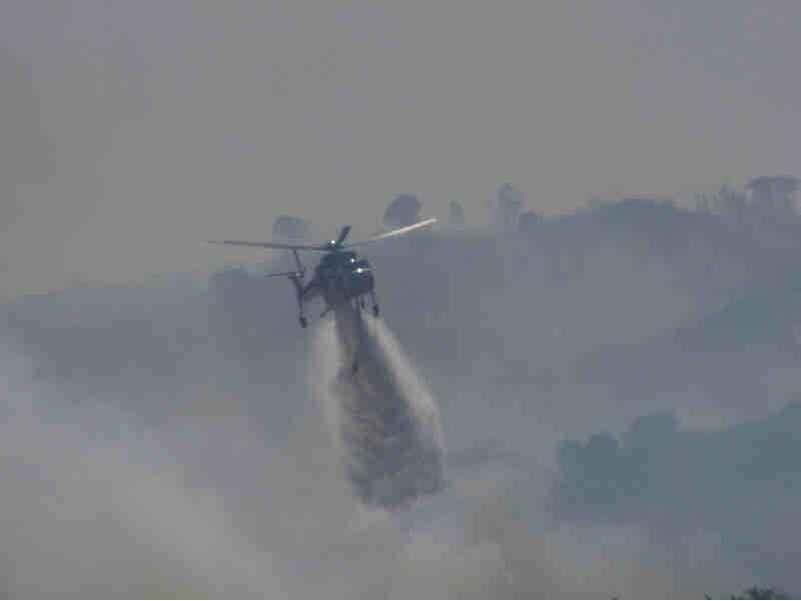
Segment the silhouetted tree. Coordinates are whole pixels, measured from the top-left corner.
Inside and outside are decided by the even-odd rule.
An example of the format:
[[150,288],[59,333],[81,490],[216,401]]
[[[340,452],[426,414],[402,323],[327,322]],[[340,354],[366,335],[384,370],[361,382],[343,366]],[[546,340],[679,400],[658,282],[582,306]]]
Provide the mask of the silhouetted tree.
[[780,591],[771,587],[761,587],[755,586],[747,589],[739,596],[732,596],[731,599],[757,600],[786,599],[790,599],[791,597]]
[[529,210],[520,215],[518,222],[518,229],[522,234],[530,235],[534,233],[543,220],[541,215],[532,210]]
[[761,212],[781,218],[796,216],[795,195],[800,183],[798,178],[787,176],[764,176],[752,179],[747,186],[752,196],[752,206]]
[[465,218],[464,211],[462,206],[460,202],[454,201],[449,202],[449,223],[452,225],[460,226],[465,224]]
[[416,195],[410,194],[400,194],[389,205],[384,213],[383,220],[385,227],[390,228],[395,228],[413,224],[419,220],[419,215],[422,205]]
[[517,228],[519,215],[523,204],[523,196],[521,192],[510,183],[506,183],[499,187],[497,194],[497,200],[495,206],[495,213],[496,225],[504,231],[513,231]]

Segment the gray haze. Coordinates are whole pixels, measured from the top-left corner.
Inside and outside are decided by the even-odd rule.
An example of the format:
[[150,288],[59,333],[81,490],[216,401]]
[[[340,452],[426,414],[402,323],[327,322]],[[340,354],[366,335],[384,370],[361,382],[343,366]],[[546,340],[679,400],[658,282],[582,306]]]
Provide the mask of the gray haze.
[[681,194],[730,178],[741,180],[759,172],[796,172],[801,86],[790,70],[801,54],[798,30],[801,7],[795,2],[756,3],[746,0],[658,2],[341,2],[74,2],[9,0],[0,6],[0,81],[5,94],[0,110],[3,151],[1,157],[3,295],[56,289],[75,282],[122,282],[152,274],[221,266],[224,256],[199,244],[208,237],[264,238],[275,214],[299,214],[328,229],[345,221],[372,231],[392,196],[412,189],[432,212],[445,215],[449,201],[462,201],[468,215],[481,218],[498,182],[511,180],[525,190],[537,210],[564,212],[594,195]]
[[[21,597],[691,597],[732,595],[753,584],[801,592],[798,570],[801,493],[801,311],[801,219],[797,209],[778,213],[752,196],[743,206],[731,202],[753,175],[801,174],[796,157],[798,82],[784,72],[798,55],[798,3],[704,2],[356,3],[6,2],[0,8],[0,196],[0,286],[0,595]],[[434,449],[435,492],[391,511],[370,506],[371,495],[349,481],[328,387],[340,356],[319,367],[320,342],[335,340],[333,323],[310,307],[311,328],[301,331],[289,282],[261,277],[265,269],[286,269],[288,256],[206,248],[206,238],[267,238],[278,215],[308,217],[314,235],[327,236],[343,221],[355,224],[354,237],[375,231],[389,202],[403,192],[419,197],[423,216],[446,216],[451,200],[463,204],[466,222],[364,248],[375,270],[382,317],[372,335],[380,349],[362,382],[364,409],[339,418],[375,417],[397,391],[370,378],[379,367],[402,389],[403,407],[439,406],[439,426],[400,441],[406,450]],[[380,475],[390,438],[354,444]],[[506,190],[525,215],[493,214],[488,203],[504,181]],[[738,188],[695,205],[692,193],[715,190],[727,179]],[[677,202],[624,197],[648,194],[674,196]]]
[[323,389],[331,380],[314,362],[315,340],[333,324],[315,321],[311,332],[297,327],[290,285],[258,274],[282,262],[216,271],[206,280],[176,274],[144,285],[79,287],[52,295],[30,295],[2,305],[4,490],[13,491],[0,512],[3,579],[11,595],[136,595],[431,596],[670,597],[732,594],[754,584],[798,591],[797,508],[801,499],[800,424],[798,419],[801,279],[794,257],[801,251],[798,221],[738,224],[725,215],[646,201],[607,202],[537,224],[532,231],[499,233],[490,224],[399,239],[371,249],[385,325],[411,360],[408,369],[425,382],[438,403],[446,447],[444,490],[397,511],[369,510],[352,491],[337,452],[338,429],[331,427]]

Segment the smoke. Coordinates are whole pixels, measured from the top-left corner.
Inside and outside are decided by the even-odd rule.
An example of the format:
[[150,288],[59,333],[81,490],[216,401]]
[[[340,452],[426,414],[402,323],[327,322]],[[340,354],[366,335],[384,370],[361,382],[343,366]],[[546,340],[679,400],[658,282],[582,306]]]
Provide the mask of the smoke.
[[4,348],[0,354],[4,422],[0,428],[0,450],[3,496],[0,526],[3,559],[0,563],[0,595],[40,597],[179,596],[222,595],[229,591],[245,595],[268,589],[277,590],[268,551],[253,547],[231,526],[218,494],[188,485],[186,466],[170,453],[165,433],[142,428],[130,416],[101,405],[78,409],[64,403],[57,391],[32,381],[29,363]]
[[[536,237],[502,239],[484,234],[423,236],[372,250],[385,316],[381,321],[342,313],[320,323],[311,337],[285,316],[295,308],[287,284],[237,270],[215,274],[207,285],[186,277],[140,286],[77,289],[2,305],[3,354],[0,370],[5,386],[0,434],[4,502],[0,508],[0,580],[10,596],[80,595],[357,597],[646,596],[729,594],[754,583],[797,589],[793,531],[798,465],[789,460],[781,473],[757,470],[767,484],[748,479],[738,466],[754,466],[756,449],[769,465],[798,454],[793,444],[777,449],[777,425],[755,443],[732,432],[734,445],[698,442],[690,428],[764,419],[797,388],[797,348],[789,334],[798,297],[793,284],[760,288],[748,276],[778,262],[702,217],[679,211],[626,205],[543,222]],[[623,434],[637,418],[654,410],[678,416],[673,431],[645,421],[630,432],[666,444],[664,453],[647,445],[647,463],[626,434],[616,448],[605,436],[584,445],[556,445],[561,440],[585,440],[599,431]],[[710,473],[726,477],[718,495],[705,495]],[[776,519],[751,519],[765,497]],[[723,340],[724,353],[715,349],[721,330],[737,339],[744,351]],[[783,422],[797,441],[798,423],[782,415]],[[760,353],[752,345],[754,332],[763,334]],[[687,477],[672,477],[688,465]]]
[[348,304],[335,310],[334,320],[322,323],[317,334],[317,361],[310,376],[313,382],[322,382],[318,389],[344,461],[346,471],[356,493],[365,503],[387,507],[404,505],[421,495],[436,493],[443,486],[443,443],[436,402],[403,353],[397,341],[382,322],[364,317],[362,313]]
[[[156,427],[106,403],[71,405],[52,387],[34,380],[29,361],[4,348],[0,365],[3,388],[0,460],[4,498],[0,513],[0,593],[10,597],[288,597],[311,598],[354,597],[596,596],[600,594],[668,594],[673,591],[668,573],[652,578],[639,561],[613,548],[594,546],[598,553],[580,566],[573,557],[573,534],[536,532],[515,512],[503,487],[489,485],[492,470],[472,469],[436,495],[424,498],[404,512],[389,512],[354,502],[325,423],[316,409],[307,406],[284,443],[276,446],[246,414],[217,415],[209,419],[194,414]],[[615,561],[614,579],[603,565]],[[219,406],[230,406],[230,399],[218,398]],[[404,486],[397,489],[398,498],[410,490]]]

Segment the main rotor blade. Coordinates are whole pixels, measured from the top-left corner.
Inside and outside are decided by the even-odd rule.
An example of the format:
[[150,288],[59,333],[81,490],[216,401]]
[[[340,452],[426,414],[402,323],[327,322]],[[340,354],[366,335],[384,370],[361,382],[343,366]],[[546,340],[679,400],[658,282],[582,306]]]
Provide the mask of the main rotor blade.
[[286,272],[274,273],[264,274],[263,278],[264,277],[300,277],[303,272],[290,271],[292,272]]
[[348,235],[351,229],[351,226],[347,225],[343,226],[338,237],[335,241],[335,246],[340,247]]
[[331,249],[324,246],[301,245],[267,242],[260,242],[242,241],[226,240],[224,241],[208,241],[209,243],[223,245],[253,247],[279,249],[298,250],[305,250],[326,252]]
[[393,237],[404,235],[409,233],[432,225],[437,222],[437,218],[432,218],[401,228],[383,233],[361,241],[359,241],[343,246],[343,248],[348,248],[378,241]]

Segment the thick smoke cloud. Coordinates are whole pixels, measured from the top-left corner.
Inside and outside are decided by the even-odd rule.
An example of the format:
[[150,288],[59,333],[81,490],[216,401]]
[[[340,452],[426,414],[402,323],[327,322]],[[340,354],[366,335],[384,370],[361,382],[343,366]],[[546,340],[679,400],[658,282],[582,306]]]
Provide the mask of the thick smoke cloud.
[[[4,398],[3,472],[10,501],[2,507],[4,576],[11,594],[110,594],[122,588],[142,594],[364,596],[670,596],[733,593],[755,583],[798,589],[795,571],[771,551],[794,557],[790,530],[798,468],[789,459],[796,427],[791,411],[775,418],[800,389],[791,369],[798,355],[792,331],[793,268],[785,250],[772,250],[710,215],[650,203],[621,203],[543,220],[531,233],[501,237],[478,229],[423,235],[370,250],[385,322],[437,399],[446,449],[441,490],[391,514],[362,501],[372,498],[343,474],[337,408],[307,379],[320,341],[297,328],[291,288],[284,282],[261,278],[262,264],[216,273],[207,281],[181,276],[128,287],[80,288],[57,294],[24,297],[2,306]],[[752,520],[760,493],[771,507],[771,519]],[[329,316],[317,325],[334,344],[337,329]],[[341,366],[339,357],[321,377],[317,382],[331,383]],[[717,494],[703,494],[711,472],[720,480]],[[759,276],[768,265],[786,275],[774,280]],[[108,561],[102,578],[89,566]],[[674,416],[636,420],[655,411]]]
[[[3,593],[10,596],[306,596],[317,597],[348,596],[395,597],[515,595],[591,595],[599,591],[672,591],[667,575],[637,583],[643,576],[631,557],[620,557],[622,578],[609,579],[608,571],[598,564],[581,578],[575,576],[581,568],[561,546],[560,536],[537,536],[523,521],[511,518],[507,501],[474,470],[437,499],[441,506],[418,506],[399,520],[386,513],[361,507],[348,490],[319,412],[313,411],[299,419],[285,443],[272,447],[246,414],[208,417],[193,416],[154,428],[107,404],[70,406],[54,388],[32,383],[29,363],[6,350],[3,354],[4,420],[0,429],[5,497],[1,515]],[[450,523],[440,522],[444,511]]]
[[[181,2],[5,2],[0,5],[0,460],[0,588],[10,596],[670,596],[731,593],[756,583],[801,591],[795,540],[799,423],[790,402],[800,397],[799,220],[712,204],[699,211],[642,199],[577,206],[595,191],[616,197],[641,191],[692,193],[731,174],[740,177],[797,170],[799,81],[777,66],[799,53],[798,2],[755,9],[752,2],[616,3],[454,3],[434,11],[414,3]],[[421,215],[445,215],[448,200],[463,202],[467,225],[455,211],[452,229],[367,249],[377,274],[383,320],[370,335],[386,349],[403,348],[425,385],[365,395],[365,380],[339,375],[341,348],[314,365],[321,340],[296,328],[292,292],[285,282],[260,277],[263,264],[214,272],[236,257],[201,241],[222,236],[262,239],[281,213],[309,217],[309,240],[346,222],[372,234],[389,199],[406,189],[426,201]],[[499,230],[475,225],[491,218],[485,201],[506,177],[520,187],[525,206],[509,205]],[[397,478],[384,426],[400,423],[409,479]],[[381,434],[342,438],[343,427],[366,415],[378,418]],[[428,427],[412,407],[429,396],[438,402],[439,427]],[[417,501],[390,512],[380,507],[413,497]],[[320,331],[335,342],[335,325],[324,319]]]

